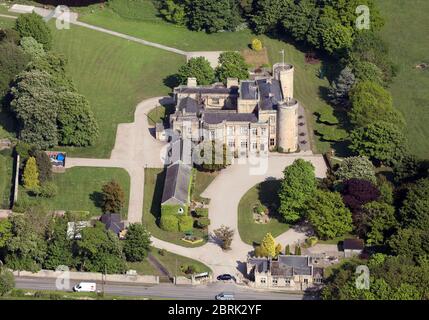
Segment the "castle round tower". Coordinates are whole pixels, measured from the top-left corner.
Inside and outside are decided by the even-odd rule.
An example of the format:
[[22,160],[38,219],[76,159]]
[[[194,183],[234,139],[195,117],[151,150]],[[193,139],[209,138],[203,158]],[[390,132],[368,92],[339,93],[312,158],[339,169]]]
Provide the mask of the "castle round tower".
[[292,99],[294,95],[294,69],[293,65],[288,64],[284,63],[276,63],[273,67],[273,75],[275,79],[279,80],[281,85],[283,97],[284,100]]
[[294,99],[288,99],[278,105],[277,116],[277,144],[278,148],[285,152],[296,152],[298,148],[298,101]]

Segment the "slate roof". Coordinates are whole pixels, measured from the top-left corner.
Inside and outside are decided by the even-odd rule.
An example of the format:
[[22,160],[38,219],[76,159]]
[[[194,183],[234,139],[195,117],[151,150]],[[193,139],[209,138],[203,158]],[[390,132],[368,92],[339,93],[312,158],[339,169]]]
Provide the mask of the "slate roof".
[[255,267],[255,271],[257,271],[260,273],[264,273],[268,271],[269,265],[269,260],[266,258],[248,258],[248,264],[253,267]]
[[167,168],[166,175],[164,183],[164,187],[161,204],[173,204],[186,205],[188,202],[188,195],[192,169],[190,166],[184,164],[180,161],[176,161],[178,162],[172,164]]
[[182,99],[181,99],[179,103],[179,110],[183,111],[181,112],[192,113],[196,113],[198,112],[200,108],[197,101],[194,99],[190,97],[186,97]]
[[343,250],[363,250],[364,246],[364,241],[361,239],[345,239],[343,242]]
[[217,124],[221,123],[225,121],[232,122],[249,122],[254,123],[258,122],[258,120],[257,116],[253,113],[244,113],[222,112],[205,112],[204,115],[204,122],[208,124]]
[[105,224],[107,230],[111,230],[113,232],[118,235],[119,233],[125,229],[125,227],[124,222],[121,221],[121,217],[120,214],[114,213],[106,213],[102,215],[100,221],[104,224]]
[[259,91],[260,100],[259,107],[263,110],[272,110],[276,108],[279,103],[283,99],[281,90],[280,81],[275,79],[261,79],[256,81],[258,85]]
[[277,261],[271,261],[271,274],[274,276],[279,276],[290,277],[294,275],[313,275],[313,269],[311,265],[309,265],[309,257],[303,256],[299,256],[279,255]]
[[250,100],[257,100],[258,98],[258,88],[257,84],[253,81],[241,81],[240,84],[240,97],[241,99]]
[[174,91],[175,93],[196,94],[226,94],[224,95],[233,94],[237,94],[238,90],[238,88],[236,87],[232,87],[228,88],[224,86],[216,85],[212,86],[200,86],[194,87],[180,86],[175,88]]

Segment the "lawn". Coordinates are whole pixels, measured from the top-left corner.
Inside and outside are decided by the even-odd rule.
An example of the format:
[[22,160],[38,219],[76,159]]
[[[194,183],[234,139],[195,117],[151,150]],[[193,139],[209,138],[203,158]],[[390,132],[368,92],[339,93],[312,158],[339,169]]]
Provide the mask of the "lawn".
[[202,237],[204,241],[194,245],[181,240],[184,235],[182,232],[170,232],[162,230],[158,225],[158,221],[160,214],[161,201],[164,183],[165,173],[165,169],[151,168],[145,168],[145,175],[144,199],[143,208],[143,223],[153,236],[162,240],[174,243],[186,247],[194,247],[203,245],[207,239],[207,232],[197,228],[194,228],[193,234],[198,237]]
[[[122,212],[123,218],[126,218],[128,210],[130,179],[129,175],[124,169],[114,168],[101,168],[76,167],[68,169],[65,173],[54,174],[53,181],[57,184],[59,192],[57,196],[51,199],[43,199],[42,202],[46,204],[49,209],[56,210],[77,210],[88,211],[95,216],[103,213],[100,206],[102,186],[106,183],[113,179],[117,181],[123,189],[126,196],[126,202]],[[26,196],[22,188],[19,196]]]
[[120,123],[132,122],[136,105],[145,98],[169,94],[172,90],[163,82],[167,77],[177,72],[178,67],[186,61],[184,57],[154,48],[135,43],[95,31],[73,25],[70,30],[56,30],[53,23],[51,23],[54,39],[54,50],[64,55],[68,61],[68,70],[76,85],[79,92],[83,94],[89,99],[93,111],[100,127],[100,137],[93,147],[81,148],[64,148],[70,156],[107,158],[114,146],[117,126]]
[[168,123],[169,115],[175,112],[175,106],[173,105],[167,105],[163,106],[157,106],[150,111],[147,116],[149,125],[153,126],[157,123],[163,122],[162,123],[166,124]]
[[[154,257],[163,265],[172,276],[185,276],[187,275],[180,270],[181,265],[193,265],[197,268],[197,273],[204,272],[211,272],[211,269],[209,267],[198,261],[182,256],[166,251],[161,256],[159,249],[152,247],[151,254]],[[150,264],[147,259],[142,262],[128,263],[128,267],[135,270],[142,275],[161,275],[159,271]]]
[[[272,207],[277,208],[279,204],[277,193],[280,183],[278,180],[269,180],[271,181],[266,181],[259,184],[250,189],[240,200],[238,208],[238,228],[241,239],[245,242],[252,245],[259,243],[269,231],[275,238],[289,229],[289,225],[281,222],[278,220],[278,216],[274,215],[267,224],[258,224],[254,222],[253,215],[253,208],[259,201],[267,207],[273,206]],[[272,210],[276,213],[275,209]]]
[[[143,16],[134,17],[130,20],[129,8],[125,8],[127,2],[123,2],[124,7],[118,8],[119,4],[115,4],[115,11],[107,7],[100,9],[98,5],[92,10],[85,10],[79,20],[92,24],[166,45],[189,51],[222,50],[247,50],[254,36],[251,31],[247,29],[239,32],[225,32],[210,34],[203,32],[196,32],[167,22],[158,16],[150,0],[147,0],[144,6],[147,10]],[[271,64],[281,60],[280,50],[285,49],[285,60],[295,65],[295,95],[306,108],[308,118],[310,122],[310,128],[316,129],[324,124],[316,124],[316,118],[312,113],[332,108],[322,98],[322,92],[330,85],[326,77],[318,78],[318,74],[323,64],[310,65],[305,63],[305,49],[300,49],[291,43],[270,38],[266,36],[258,36],[262,41],[268,52],[268,57]],[[331,143],[323,141],[316,136],[311,139],[313,149],[317,152],[326,152],[331,147]],[[338,150],[338,146],[333,146]]]
[[407,122],[407,128],[405,132],[408,138],[411,151],[418,156],[425,159],[429,158],[429,125],[429,73],[429,69],[424,70],[416,69],[416,65],[422,63],[429,63],[429,21],[427,15],[429,11],[429,0],[413,0],[412,5],[407,1],[376,0],[386,21],[382,34],[383,38],[387,41],[390,47],[390,54],[394,62],[400,69],[390,88],[395,106],[402,111]]
[[195,179],[193,180],[194,184],[192,192],[192,200],[199,202],[205,201],[205,203],[209,203],[210,199],[204,198],[201,195],[216,177],[218,174],[218,172],[206,172],[195,170]]
[[13,165],[14,159],[10,150],[4,150],[0,152],[0,209],[10,209],[10,204],[13,182]]

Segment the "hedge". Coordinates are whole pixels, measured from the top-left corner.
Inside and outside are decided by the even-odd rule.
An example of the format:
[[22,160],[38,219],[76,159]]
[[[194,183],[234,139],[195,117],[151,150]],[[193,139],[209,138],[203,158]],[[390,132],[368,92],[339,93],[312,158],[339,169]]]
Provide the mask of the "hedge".
[[187,215],[181,215],[177,218],[179,218],[178,225],[179,231],[184,232],[192,230],[193,228],[194,221],[192,217]]
[[210,225],[211,222],[209,218],[205,217],[202,217],[198,219],[197,224],[199,228],[204,228]]
[[206,208],[197,208],[196,207],[195,212],[198,217],[208,217],[208,209]]
[[179,231],[179,221],[177,217],[178,216],[172,215],[163,215],[165,216],[161,216],[160,222],[160,226],[163,230],[172,232],[176,232]]
[[179,213],[179,209],[182,208],[184,209],[183,215],[186,215],[188,212],[188,208],[187,206],[175,205],[162,205],[161,208],[161,216],[168,215],[178,215]]

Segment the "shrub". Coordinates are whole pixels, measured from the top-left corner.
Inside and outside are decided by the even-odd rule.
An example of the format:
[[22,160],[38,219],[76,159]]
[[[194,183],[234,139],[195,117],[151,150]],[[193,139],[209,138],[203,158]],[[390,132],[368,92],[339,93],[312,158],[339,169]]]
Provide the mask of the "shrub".
[[42,44],[46,50],[51,49],[52,43],[52,37],[51,32],[49,28],[45,22],[42,17],[35,13],[29,14],[23,14],[18,17],[16,21],[15,28],[19,33],[21,37],[32,37],[38,42]]
[[197,273],[199,269],[196,265],[192,264],[185,264],[180,266],[181,271],[186,274],[193,274]]
[[200,218],[204,217],[208,217],[208,209],[206,208],[196,208],[195,211],[196,215]]
[[179,231],[184,232],[192,230],[194,222],[193,218],[191,216],[185,215],[182,215],[178,216],[178,225]]
[[33,189],[38,187],[39,185],[39,175],[36,163],[36,161],[34,157],[30,157],[27,161],[24,171],[23,175],[23,179],[24,187],[27,189]]
[[90,217],[90,212],[88,211],[68,211],[65,213],[65,217],[67,221],[81,221],[88,220]]
[[165,255],[167,252],[167,250],[163,249],[159,249],[158,251],[159,255],[164,256],[165,256]]
[[251,46],[254,51],[260,51],[264,48],[263,47],[261,40],[260,40],[256,38],[255,37],[252,41],[252,42]]
[[176,232],[179,231],[179,221],[177,217],[178,216],[170,215],[162,215],[160,221],[160,226],[163,230],[172,232]]
[[[186,206],[174,205],[163,205],[161,208],[161,216],[168,215],[175,215],[182,214],[186,215],[188,211],[188,209]],[[181,209],[184,211],[180,212],[180,210]]]
[[0,296],[2,296],[6,294],[14,288],[15,284],[15,282],[13,274],[9,271],[4,268],[0,268]]
[[36,150],[35,155],[37,166],[39,173],[39,179],[41,183],[45,182],[52,179],[52,165],[51,161],[49,157],[45,152],[41,151],[37,151]]
[[200,217],[202,218],[199,218],[197,222],[197,226],[202,229],[203,229],[209,226],[211,222],[209,218],[205,217]]
[[45,182],[39,189],[39,195],[45,198],[51,198],[55,197],[58,193],[58,188],[56,184],[52,182]]

